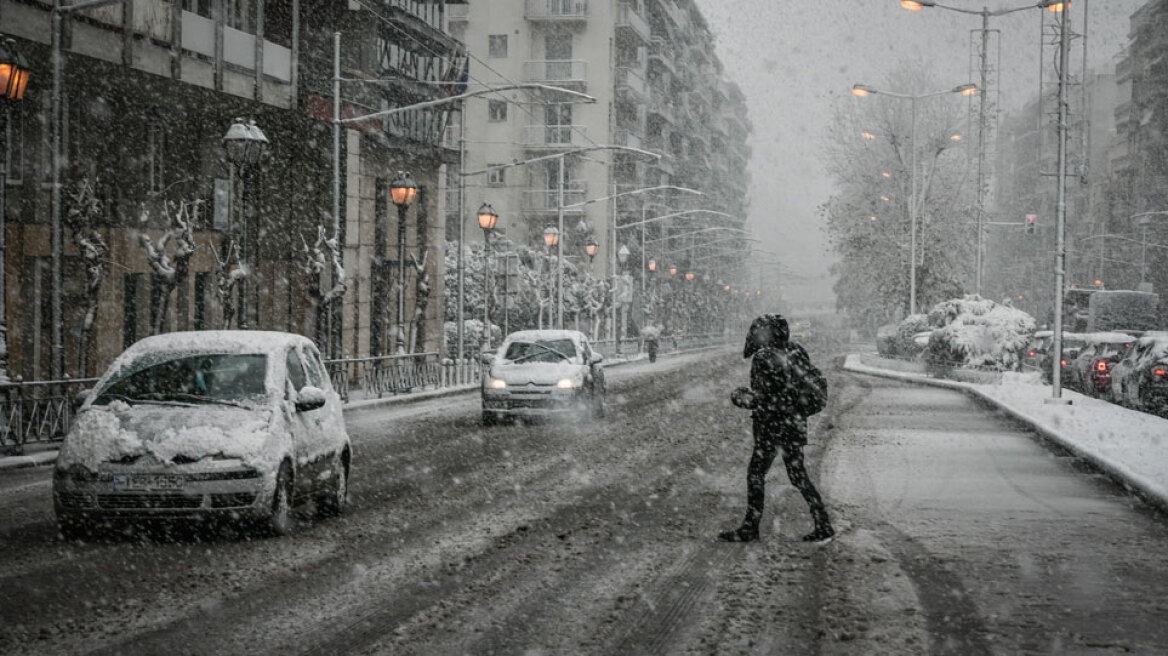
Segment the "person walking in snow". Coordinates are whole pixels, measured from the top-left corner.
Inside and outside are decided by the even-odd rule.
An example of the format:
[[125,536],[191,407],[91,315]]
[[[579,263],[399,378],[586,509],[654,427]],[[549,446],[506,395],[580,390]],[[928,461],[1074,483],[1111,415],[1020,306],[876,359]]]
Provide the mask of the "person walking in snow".
[[826,542],[832,538],[834,531],[821,497],[808,476],[804,462],[803,449],[807,442],[807,417],[822,410],[826,403],[826,381],[800,345],[790,342],[788,323],[780,314],[767,314],[754,319],[745,341],[744,358],[752,358],[750,388],[740,387],[732,392],[731,400],[736,406],[752,410],[754,447],[747,474],[747,509],[745,519],[739,528],[718,534],[721,541],[744,542],[757,540],[765,499],[765,477],[780,448],[790,481],[801,493],[808,505],[814,524],[814,530],[801,539],[810,542]]

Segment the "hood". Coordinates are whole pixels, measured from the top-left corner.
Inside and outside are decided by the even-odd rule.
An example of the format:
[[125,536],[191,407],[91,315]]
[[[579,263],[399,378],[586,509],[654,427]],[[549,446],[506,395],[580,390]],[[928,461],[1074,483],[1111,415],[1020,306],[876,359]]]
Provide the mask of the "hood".
[[584,365],[565,362],[555,363],[498,363],[492,366],[490,370],[491,377],[503,379],[510,386],[524,385],[533,383],[539,385],[554,385],[560,380],[566,378],[574,378],[583,374]]
[[272,435],[270,409],[252,410],[220,406],[197,406],[191,407],[140,405],[131,406],[119,401],[103,407],[90,406],[79,414],[62,447],[59,459],[63,467],[75,463],[95,471],[101,463],[149,456],[164,464],[181,464],[215,456],[239,459],[256,467],[262,459]]
[[745,340],[744,357],[748,359],[763,348],[785,348],[789,342],[789,327],[785,318],[778,314],[764,314],[755,319],[751,325]]

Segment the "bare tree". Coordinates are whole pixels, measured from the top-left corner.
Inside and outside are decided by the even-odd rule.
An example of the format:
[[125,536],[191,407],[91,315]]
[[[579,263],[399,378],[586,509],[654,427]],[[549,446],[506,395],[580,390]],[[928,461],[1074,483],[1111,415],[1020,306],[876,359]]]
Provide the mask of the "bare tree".
[[[216,260],[216,278],[217,282],[216,291],[222,314],[222,329],[229,329],[235,312],[235,290],[241,280],[247,277],[247,270],[241,259],[239,245],[229,240],[225,248],[225,255],[222,259],[212,244],[210,248]],[[234,261],[234,268],[228,269],[232,261]]]
[[[170,226],[155,245],[146,233],[139,234],[139,243],[146,250],[148,260],[152,270],[151,307],[151,332],[156,335],[162,333],[165,325],[170,296],[177,286],[185,295],[185,284],[188,277],[190,259],[197,250],[193,229],[202,200],[169,202],[164,205],[164,211]],[[167,254],[167,246],[173,239],[175,246],[173,254]]]
[[85,272],[85,313],[81,328],[79,355],[79,376],[86,377],[92,337],[96,320],[100,288],[106,273],[105,255],[109,252],[108,246],[94,225],[103,212],[90,182],[83,178],[67,192],[69,205],[65,219],[84,262]]
[[410,345],[409,352],[416,352],[424,346],[425,336],[424,332],[425,318],[431,289],[429,273],[426,268],[428,257],[428,251],[422,250],[420,259],[413,254],[409,256],[416,273],[415,302],[414,318],[411,323]]
[[[315,339],[318,344],[324,344],[325,331],[332,304],[343,297],[347,287],[339,244],[336,238],[326,238],[325,226],[319,225],[317,233],[317,238],[311,248],[302,237],[305,258],[303,269],[307,277],[309,297],[313,307],[315,320]],[[331,258],[332,266],[332,279],[333,285],[326,293],[322,288],[322,278]]]

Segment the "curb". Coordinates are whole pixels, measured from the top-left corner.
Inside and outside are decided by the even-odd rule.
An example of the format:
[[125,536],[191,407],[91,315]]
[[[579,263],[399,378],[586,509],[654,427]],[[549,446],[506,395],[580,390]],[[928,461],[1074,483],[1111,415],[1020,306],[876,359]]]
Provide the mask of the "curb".
[[26,455],[5,457],[0,457],[0,471],[19,469],[54,464],[57,458],[58,452],[56,449],[49,451],[44,451],[30,455]]
[[953,381],[923,378],[917,375],[881,370],[865,365],[855,366],[846,360],[841,368],[852,373],[866,375],[963,392],[977,401],[1001,411],[1016,421],[1028,427],[1041,437],[1087,462],[1127,490],[1134,493],[1159,510],[1168,513],[1168,493],[1129,472],[1125,466],[1086,450],[1055,430],[967,384]]

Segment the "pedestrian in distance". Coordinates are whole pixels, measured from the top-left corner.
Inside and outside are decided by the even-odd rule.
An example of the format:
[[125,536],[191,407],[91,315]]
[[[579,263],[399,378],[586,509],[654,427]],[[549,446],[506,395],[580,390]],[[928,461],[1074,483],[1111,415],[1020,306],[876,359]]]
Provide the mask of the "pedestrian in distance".
[[802,347],[790,341],[788,323],[780,314],[767,314],[754,319],[745,340],[744,357],[751,359],[750,388],[738,387],[731,395],[732,404],[752,411],[754,449],[747,472],[747,509],[745,519],[739,528],[718,534],[721,541],[746,542],[757,540],[765,501],[765,480],[768,471],[780,448],[789,480],[799,490],[809,507],[814,526],[813,531],[802,537],[803,541],[821,543],[829,541],[835,534],[821,497],[808,476],[804,461],[803,449],[807,442],[807,418],[826,407],[827,395],[826,380]]

